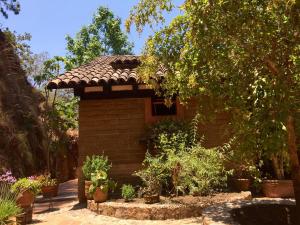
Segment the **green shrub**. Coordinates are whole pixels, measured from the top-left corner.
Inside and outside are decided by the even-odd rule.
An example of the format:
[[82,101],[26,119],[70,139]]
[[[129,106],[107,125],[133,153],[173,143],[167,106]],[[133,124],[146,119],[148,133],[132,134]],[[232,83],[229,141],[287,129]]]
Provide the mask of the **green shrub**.
[[163,186],[166,192],[178,194],[180,193],[199,194],[204,195],[226,186],[228,173],[224,167],[224,155],[217,149],[207,149],[201,146],[203,139],[199,139],[197,135],[198,131],[198,126],[199,114],[189,124],[182,122],[168,120],[160,122],[154,125],[148,133],[148,143],[151,143],[153,148],[159,150],[153,154],[147,153],[143,164],[144,168],[134,174],[141,178],[145,187],[144,191],[152,193],[159,192]]
[[9,224],[9,218],[18,215],[20,212],[21,214],[21,209],[17,206],[16,202],[15,198],[16,200],[17,193],[14,193],[10,191],[10,184],[0,183],[0,225]]
[[12,185],[11,190],[16,193],[17,193],[28,190],[32,191],[36,196],[41,190],[41,183],[39,181],[27,178],[22,178],[18,180],[17,181],[17,182]]
[[136,195],[135,192],[135,190],[133,186],[129,184],[127,185],[124,184],[121,189],[122,193],[122,197],[126,200],[124,201],[130,201],[134,199]]
[[16,202],[11,200],[4,200],[0,199],[0,225],[10,224],[9,223],[10,216],[11,217],[18,215],[20,212],[21,214],[21,209],[17,206]]
[[109,165],[108,159],[106,156],[102,155],[92,155],[92,157],[87,156],[85,161],[84,161],[82,169],[84,176],[86,180],[91,180],[91,174],[93,173],[97,173],[97,171],[103,171],[107,173],[111,167],[110,163]]
[[139,177],[142,181],[144,186],[142,189],[142,193],[144,194],[151,195],[155,195],[160,193],[162,185],[165,183],[168,175],[168,173],[167,169],[164,164],[163,159],[159,156],[151,156],[151,154],[147,152],[145,156],[145,160],[143,162],[143,169],[139,170],[139,171],[134,173],[134,175]]
[[174,150],[168,150],[166,153],[166,158],[165,165],[170,173],[173,186],[177,195],[179,192],[184,193],[204,195],[208,194],[218,189],[221,189],[225,187],[227,183],[227,177],[228,173],[224,167],[224,157],[216,148],[208,149],[205,148],[200,145],[196,145],[190,149],[176,153]]
[[153,125],[148,128],[146,138],[147,140],[148,150],[152,150],[155,149],[160,151],[166,148],[171,148],[179,150],[184,149],[191,147],[197,143],[198,139],[197,131],[198,125],[198,116],[196,116],[191,123],[181,121],[169,120],[163,120]]

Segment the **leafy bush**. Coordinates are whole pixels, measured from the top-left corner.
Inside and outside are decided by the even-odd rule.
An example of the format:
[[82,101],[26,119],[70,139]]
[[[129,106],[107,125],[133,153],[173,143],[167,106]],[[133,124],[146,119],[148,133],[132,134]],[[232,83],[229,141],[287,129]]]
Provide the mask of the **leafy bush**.
[[207,194],[215,190],[226,186],[227,176],[229,172],[225,171],[224,164],[224,155],[217,149],[207,149],[201,146],[201,140],[197,136],[197,132],[199,116],[198,114],[189,125],[181,122],[171,121],[163,121],[153,126],[149,136],[154,148],[160,150],[153,154],[147,153],[143,164],[144,168],[134,174],[141,178],[145,186],[144,191],[152,193],[158,193],[163,186],[166,191],[178,195],[179,193],[200,194],[202,195]]
[[162,184],[166,182],[166,179],[168,175],[166,168],[161,157],[160,156],[156,156],[156,157],[152,156],[147,151],[145,158],[143,162],[143,169],[133,174],[139,177],[142,181],[144,185],[144,187],[142,190],[143,194],[151,195],[155,195],[159,194],[161,190]]
[[160,151],[166,148],[171,148],[180,150],[191,147],[197,143],[198,139],[197,130],[198,126],[198,122],[199,116],[197,115],[192,121],[191,123],[181,121],[169,120],[163,120],[155,124],[148,128],[147,134],[146,136],[147,138],[148,150],[152,150],[155,149]]
[[97,173],[98,171],[102,171],[106,173],[108,172],[111,167],[111,164],[109,164],[108,159],[106,156],[102,155],[92,155],[92,157],[87,156],[85,161],[84,161],[82,169],[84,176],[86,180],[91,180],[91,177],[92,173]]
[[17,181],[17,182],[12,185],[11,190],[15,193],[19,193],[28,190],[32,191],[36,196],[41,190],[41,185],[39,181],[27,178],[22,178],[18,180]]
[[14,193],[10,191],[10,185],[6,183],[0,183],[0,225],[9,224],[9,218],[18,215],[20,212],[21,214],[21,209],[17,206],[16,202],[15,198],[16,200],[17,193]]
[[135,195],[135,190],[133,186],[129,184],[127,185],[124,184],[121,189],[122,193],[121,192],[123,199],[124,197],[125,201],[130,201],[134,199],[136,194]]
[[206,149],[200,145],[196,145],[190,149],[176,153],[174,150],[167,150],[166,154],[166,158],[165,165],[171,175],[171,179],[177,196],[179,192],[184,193],[205,195],[210,193],[218,189],[226,187],[228,173],[224,167],[224,158],[222,154],[214,148],[210,149]]

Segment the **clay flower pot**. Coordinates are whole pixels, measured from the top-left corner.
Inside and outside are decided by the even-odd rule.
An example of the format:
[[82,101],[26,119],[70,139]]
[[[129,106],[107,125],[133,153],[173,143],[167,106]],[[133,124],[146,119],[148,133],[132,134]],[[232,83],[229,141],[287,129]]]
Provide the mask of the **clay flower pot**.
[[31,206],[33,204],[35,197],[33,192],[29,190],[25,190],[27,191],[24,191],[20,193],[19,194],[16,201],[18,205],[22,208],[26,208]]
[[108,196],[108,192],[107,190],[103,190],[99,188],[97,188],[93,195],[93,198],[96,203],[106,202],[105,201],[107,200]]
[[28,206],[30,207],[23,208],[22,213],[16,216],[16,224],[20,225],[24,225],[32,222],[33,208],[32,206]]
[[240,179],[235,179],[233,180],[234,186],[236,191],[240,192],[243,191],[249,191],[250,189],[250,180],[248,179],[244,179],[238,178]]
[[275,198],[293,198],[295,197],[294,192],[293,184],[292,180],[264,180],[262,184],[262,190],[264,194],[266,197]]
[[16,221],[15,219],[16,224],[21,225],[26,225],[26,214],[24,213],[22,213],[16,216]]
[[58,195],[58,185],[52,185],[50,186],[44,186],[41,188],[42,192],[44,198],[48,198],[55,197]]
[[158,194],[154,195],[144,194],[143,197],[146,204],[152,204],[160,202],[160,196]]
[[91,181],[87,181],[86,179],[85,184],[85,196],[87,200],[92,200],[93,198],[94,197],[90,194],[89,193],[89,189],[92,184],[92,182]]

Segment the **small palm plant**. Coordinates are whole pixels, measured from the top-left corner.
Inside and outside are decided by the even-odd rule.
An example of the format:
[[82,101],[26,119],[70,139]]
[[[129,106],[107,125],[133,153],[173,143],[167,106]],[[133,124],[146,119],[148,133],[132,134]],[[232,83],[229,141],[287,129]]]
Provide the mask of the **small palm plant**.
[[16,199],[16,198],[18,194],[17,192],[12,192],[10,189],[11,185],[10,185],[7,183],[0,183],[0,225],[9,224],[12,217],[14,217],[21,213],[21,208],[17,206]]

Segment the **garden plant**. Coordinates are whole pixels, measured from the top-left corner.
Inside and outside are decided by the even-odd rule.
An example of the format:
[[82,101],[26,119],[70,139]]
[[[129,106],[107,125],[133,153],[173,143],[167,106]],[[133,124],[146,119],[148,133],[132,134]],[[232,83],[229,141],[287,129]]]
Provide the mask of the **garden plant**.
[[133,186],[129,184],[123,184],[121,189],[121,193],[122,197],[125,201],[126,202],[132,201],[136,196],[135,190]]
[[18,193],[19,192],[12,192],[10,188],[11,188],[10,184],[6,183],[0,182],[0,225],[5,225],[10,223],[11,221],[12,223],[13,218],[20,214],[22,211],[22,209],[17,205],[16,200]]

